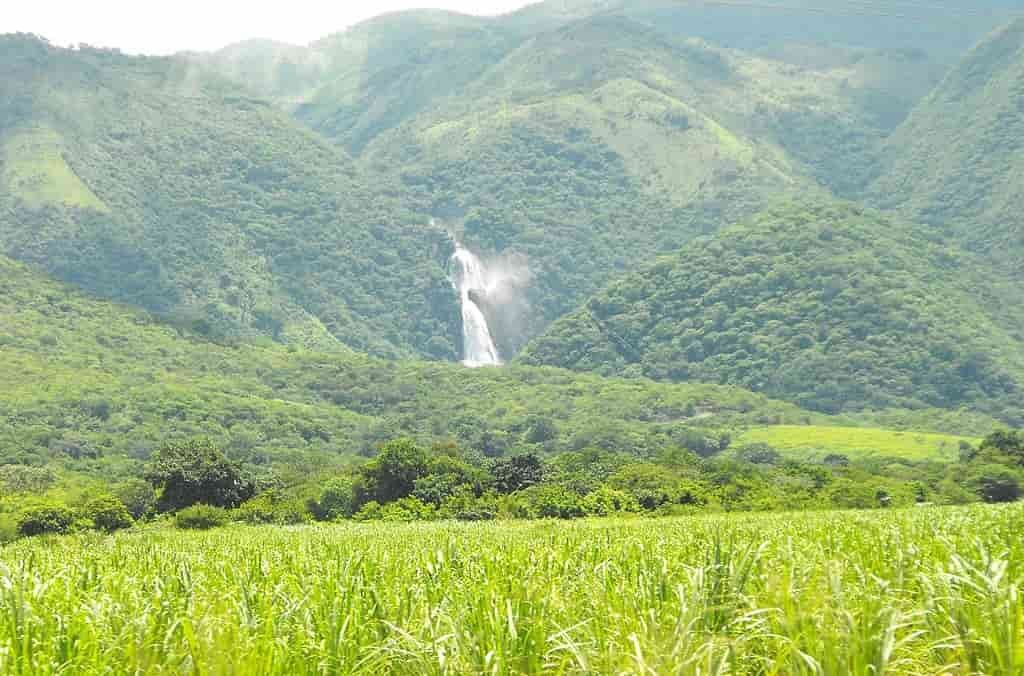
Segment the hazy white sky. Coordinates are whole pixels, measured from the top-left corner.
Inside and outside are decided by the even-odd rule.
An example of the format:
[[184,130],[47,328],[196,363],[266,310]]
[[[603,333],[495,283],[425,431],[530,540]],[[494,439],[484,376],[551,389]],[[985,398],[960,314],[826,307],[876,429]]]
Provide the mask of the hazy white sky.
[[185,50],[211,50],[248,38],[269,38],[290,43],[305,44],[368,18],[391,11],[428,7],[481,15],[500,14],[531,4],[531,0],[380,0],[372,2],[347,0],[0,0],[0,33],[29,32],[45,36],[54,44],[62,46],[81,43],[104,47],[117,47],[128,53],[164,54]]

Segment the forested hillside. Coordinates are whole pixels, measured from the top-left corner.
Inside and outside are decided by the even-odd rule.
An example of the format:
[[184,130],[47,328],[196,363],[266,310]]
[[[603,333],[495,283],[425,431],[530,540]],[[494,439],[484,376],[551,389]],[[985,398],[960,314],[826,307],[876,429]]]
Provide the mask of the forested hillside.
[[949,408],[969,406],[1019,423],[1024,397],[1024,320],[1015,287],[1002,285],[981,259],[941,243],[927,228],[908,225],[853,206],[800,204],[777,206],[710,239],[700,240],[609,286],[530,344],[519,359],[524,363],[555,365],[607,374],[630,374],[675,381],[703,381],[736,384],[824,412],[872,408],[935,406]]
[[[219,345],[183,328],[170,326],[145,313],[91,298],[0,256],[0,351],[0,381],[0,464],[52,464],[95,473],[131,475],[154,448],[167,440],[202,435],[218,440],[234,458],[265,468],[312,467],[350,462],[358,453],[372,454],[377,443],[405,434],[427,442],[449,439],[484,454],[600,448],[643,455],[676,445],[711,454],[731,431],[755,423],[829,423],[825,417],[739,389],[698,384],[673,385],[585,376],[560,370],[521,367],[473,370],[458,365],[384,361],[348,353],[321,353],[272,345]],[[961,431],[984,431],[988,424],[961,422]]]
[[968,47],[1013,14],[1012,3],[990,0],[982,5],[955,2],[931,12],[911,3],[851,7],[841,3],[764,3],[755,8],[713,3],[697,8],[657,0],[632,3],[585,0],[541,3],[504,17],[478,18],[428,10],[385,15],[302,48],[262,42],[244,43],[193,60],[238,82],[353,153],[356,163],[373,173],[392,176],[405,207],[436,218],[485,255],[514,255],[528,261],[531,283],[513,321],[505,321],[497,338],[503,354],[510,355],[609,281],[690,240],[754,214],[779,194],[831,193],[858,199],[879,171],[879,158],[890,135]]
[[884,207],[898,209],[907,216],[933,225],[939,231],[951,234],[974,249],[988,253],[1006,264],[1006,268],[1020,278],[1024,265],[1024,197],[1020,188],[1024,183],[1024,18],[998,31],[972,51],[918,107],[889,140],[882,154],[882,173],[872,186],[872,198]]
[[30,36],[0,38],[0,250],[101,296],[135,304],[213,336],[261,336],[328,349],[344,346],[384,356],[426,354],[454,360],[458,349],[458,312],[443,267],[451,246],[446,235],[403,211],[389,193],[386,179],[364,177],[343,150],[314,135],[280,111],[179,60],[123,56],[102,50],[60,50]]

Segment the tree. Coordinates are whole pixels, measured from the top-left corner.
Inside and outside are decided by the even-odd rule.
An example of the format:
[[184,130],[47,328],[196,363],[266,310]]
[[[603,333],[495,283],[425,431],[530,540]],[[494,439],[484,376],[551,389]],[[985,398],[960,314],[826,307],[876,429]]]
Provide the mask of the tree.
[[428,474],[428,457],[426,452],[409,439],[400,439],[384,444],[376,457],[364,466],[361,471],[365,486],[365,498],[358,501],[362,503],[372,500],[382,504],[409,496],[415,488],[416,480]]
[[1024,466],[1024,433],[1017,431],[996,431],[983,440],[980,449],[980,453],[991,452],[995,452],[1010,457],[1018,464]]
[[318,521],[330,521],[351,516],[356,509],[356,488],[354,479],[350,477],[338,477],[330,480],[325,484],[318,498],[314,501],[310,501],[308,509]]
[[47,534],[63,534],[69,532],[74,525],[75,517],[74,511],[62,505],[42,504],[25,509],[19,516],[16,523],[16,528],[19,535],[26,537]]
[[133,525],[133,518],[122,501],[112,495],[106,495],[94,499],[87,503],[84,509],[84,515],[92,521],[94,528],[110,533],[119,530],[129,528]]
[[1004,465],[991,463],[979,466],[972,470],[969,482],[974,488],[978,495],[986,502],[992,503],[1011,502],[1021,498],[1021,490],[1019,476],[1014,470]]
[[512,493],[539,484],[543,480],[544,468],[541,459],[535,454],[529,453],[497,461],[492,466],[491,472],[494,478],[496,491],[507,494]]
[[199,503],[225,508],[236,507],[250,497],[254,491],[252,483],[243,479],[241,468],[227,459],[220,449],[207,440],[191,440],[180,443],[169,444],[155,452],[147,468],[146,477],[159,491],[157,509],[162,512],[176,511]]
[[780,454],[768,444],[760,443],[756,443],[740,447],[736,452],[736,457],[742,461],[754,464],[771,465],[779,464],[781,458]]
[[114,493],[127,509],[133,519],[137,520],[149,514],[156,504],[156,495],[152,486],[145,481],[138,479],[131,479],[115,487]]

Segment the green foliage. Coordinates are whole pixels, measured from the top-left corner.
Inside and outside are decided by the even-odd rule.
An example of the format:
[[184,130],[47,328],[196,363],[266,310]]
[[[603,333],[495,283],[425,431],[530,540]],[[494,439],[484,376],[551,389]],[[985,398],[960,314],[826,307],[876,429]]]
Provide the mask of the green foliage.
[[249,499],[233,512],[233,516],[236,520],[255,525],[264,524],[293,525],[310,521],[311,514],[301,500],[281,495],[274,491],[267,491],[256,497]]
[[978,494],[985,502],[993,503],[1017,501],[1021,496],[1021,472],[1001,464],[990,463],[975,465],[970,471],[969,480]]
[[496,461],[491,468],[491,473],[494,478],[494,485],[496,490],[502,493],[512,493],[540,483],[543,479],[544,469],[540,459],[536,454],[528,453]]
[[327,481],[317,499],[309,501],[309,511],[318,521],[331,521],[352,516],[357,506],[357,479],[349,477],[337,477]]
[[1020,107],[1024,78],[1024,20],[1019,18],[989,36],[968,53],[933,92],[921,102],[883,147],[880,175],[872,186],[870,197],[883,207],[900,209],[906,215],[934,226],[940,232],[952,234],[970,247],[984,251],[1019,280],[1024,260],[1024,214],[1019,207],[1019,187],[1024,179],[1024,164],[1021,141],[1024,136],[1024,118]]
[[640,512],[640,506],[636,498],[627,492],[603,486],[585,496],[583,504],[587,514],[593,516],[607,516],[626,513]]
[[157,501],[156,493],[152,485],[142,479],[130,479],[113,487],[113,492],[125,507],[133,519],[141,519],[149,515],[155,510]]
[[219,507],[203,504],[195,504],[179,511],[175,516],[175,524],[179,529],[194,530],[207,530],[224,526],[228,524],[231,518],[231,513],[227,510]]
[[341,351],[346,346],[388,357],[427,354],[427,345],[435,336],[454,344],[458,335],[458,311],[443,268],[450,246],[443,232],[427,227],[393,200],[389,180],[361,172],[344,152],[243,90],[179,58],[135,58],[97,49],[61,50],[28,36],[0,37],[0,59],[5,64],[0,89],[0,250],[98,295],[144,307],[199,333],[220,339],[266,337],[281,342]]
[[168,444],[154,453],[147,467],[147,479],[160,490],[156,508],[163,512],[177,511],[198,503],[220,507],[236,507],[252,495],[254,489],[251,483],[243,478],[240,467],[227,459],[213,443],[205,439],[194,439],[183,442]]
[[70,532],[74,526],[77,516],[73,510],[65,506],[54,504],[41,504],[28,507],[21,511],[16,520],[16,530],[18,535],[27,537],[48,534],[65,534]]
[[530,516],[538,518],[547,518],[570,519],[581,517],[587,513],[583,498],[573,490],[556,484],[547,484],[532,487],[522,491],[521,497],[528,506]]
[[82,516],[91,521],[95,529],[109,533],[132,527],[134,520],[128,509],[122,501],[111,495],[105,495],[90,500],[82,510]]
[[428,457],[426,451],[407,439],[400,439],[383,445],[375,458],[360,469],[363,482],[362,490],[366,492],[364,501],[370,500],[386,503],[410,496],[416,487],[416,482],[428,474]]
[[524,363],[555,365],[607,374],[630,372],[664,380],[721,382],[747,387],[827,413],[891,407],[970,407],[1013,421],[1021,416],[1024,378],[1024,343],[1019,339],[1024,317],[1007,321],[995,287],[973,257],[930,242],[926,234],[846,204],[781,204],[711,240],[697,242],[614,284],[551,327],[544,336],[532,342],[519,359]]

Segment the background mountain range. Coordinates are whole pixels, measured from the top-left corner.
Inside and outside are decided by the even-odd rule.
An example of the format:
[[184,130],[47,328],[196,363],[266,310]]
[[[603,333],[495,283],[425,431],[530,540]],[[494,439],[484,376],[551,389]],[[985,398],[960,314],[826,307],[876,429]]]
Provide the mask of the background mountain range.
[[[138,58],[96,48],[62,49],[30,35],[0,36],[0,262],[3,268],[3,410],[8,448],[18,457],[58,455],[68,448],[106,449],[111,458],[142,457],[161,434],[213,430],[240,452],[294,460],[317,443],[342,453],[403,431],[426,438],[452,437],[488,452],[547,442],[645,449],[742,426],[779,424],[870,425],[976,434],[1024,416],[1024,210],[1019,186],[1024,185],[1024,18],[1009,0],[931,2],[631,2],[551,0],[493,20],[428,10],[383,16],[303,47],[253,40],[207,54]],[[483,372],[454,366],[462,351],[458,297],[448,280],[451,233],[489,260],[517,267],[524,282],[514,302],[485,307],[510,368]],[[258,431],[231,432],[236,421],[259,419]],[[42,394],[34,385],[57,372],[63,378]]]

